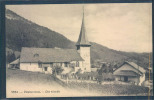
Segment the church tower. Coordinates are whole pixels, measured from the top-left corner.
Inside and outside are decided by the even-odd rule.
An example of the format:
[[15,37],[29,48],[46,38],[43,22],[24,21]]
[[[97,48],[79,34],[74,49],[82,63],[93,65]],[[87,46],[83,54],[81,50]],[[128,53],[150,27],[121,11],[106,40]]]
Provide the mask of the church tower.
[[91,72],[91,68],[90,57],[90,50],[91,44],[90,44],[86,35],[86,32],[84,20],[84,8],[83,10],[83,16],[81,28],[80,33],[78,40],[76,44],[77,49],[80,54],[80,56],[84,59],[83,64],[83,68],[81,69],[85,72]]

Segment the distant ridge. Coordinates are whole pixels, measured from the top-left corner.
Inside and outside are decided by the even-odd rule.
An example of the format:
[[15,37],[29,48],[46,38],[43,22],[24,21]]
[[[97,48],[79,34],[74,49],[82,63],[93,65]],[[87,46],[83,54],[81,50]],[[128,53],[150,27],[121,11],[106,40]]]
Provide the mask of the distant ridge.
[[[50,48],[59,48],[76,49],[75,44],[75,42],[71,41],[61,34],[45,27],[38,25],[20,16],[12,11],[7,9],[6,12],[6,47],[8,52],[14,52],[12,51],[19,52],[20,52],[22,47],[31,47]],[[130,60],[136,63],[145,68],[147,68],[149,64],[149,58],[148,53],[139,53],[125,52],[113,50],[99,44],[98,43],[90,42],[91,46],[91,60],[92,64],[95,64],[96,61],[100,61],[107,62],[111,63],[112,65],[116,64],[120,64],[127,60]]]

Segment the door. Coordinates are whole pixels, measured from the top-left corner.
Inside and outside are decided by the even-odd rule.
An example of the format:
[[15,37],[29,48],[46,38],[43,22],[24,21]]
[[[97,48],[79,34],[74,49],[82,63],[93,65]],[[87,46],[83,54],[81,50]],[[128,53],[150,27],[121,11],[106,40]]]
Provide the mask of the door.
[[128,77],[126,76],[124,76],[124,82],[127,82],[128,81]]
[[48,69],[48,67],[44,67],[44,71],[47,71]]

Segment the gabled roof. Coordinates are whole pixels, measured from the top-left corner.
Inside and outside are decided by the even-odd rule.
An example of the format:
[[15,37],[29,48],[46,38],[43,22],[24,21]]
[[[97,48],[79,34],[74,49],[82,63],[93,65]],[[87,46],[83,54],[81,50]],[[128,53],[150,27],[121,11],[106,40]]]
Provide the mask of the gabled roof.
[[125,61],[121,66],[114,70],[114,72],[125,64],[127,64],[134,68],[136,70],[140,72],[141,73],[145,73],[147,71],[145,69],[138,65],[133,62],[131,62]]
[[20,62],[63,62],[78,61],[83,61],[83,60],[80,55],[77,51],[78,50],[72,49],[61,49],[45,48],[33,48],[23,47],[21,53]]
[[84,13],[83,11],[83,16],[81,28],[79,37],[77,42],[76,45],[83,45],[90,46],[92,44],[90,44],[86,35],[86,31],[84,23]]
[[125,62],[132,66],[136,69],[143,73],[147,72],[145,70],[145,69],[133,62],[129,62],[127,61]]
[[10,63],[10,65],[17,64],[19,64],[20,60],[19,58]]

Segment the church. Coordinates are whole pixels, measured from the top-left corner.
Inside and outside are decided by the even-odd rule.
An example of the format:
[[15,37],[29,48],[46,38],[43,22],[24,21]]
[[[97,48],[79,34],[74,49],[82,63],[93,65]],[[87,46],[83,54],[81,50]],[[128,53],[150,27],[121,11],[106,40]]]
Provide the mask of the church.
[[64,70],[70,67],[73,68],[73,71],[76,72],[80,69],[83,72],[91,72],[90,54],[90,49],[91,45],[88,40],[86,33],[85,25],[84,20],[84,13],[83,11],[83,16],[81,28],[79,37],[77,42],[76,43],[76,49],[70,49],[52,48],[36,48],[26,47],[22,47],[20,59],[20,70],[23,70],[37,72],[48,73],[52,74],[53,68],[54,67],[58,66],[63,68]]

